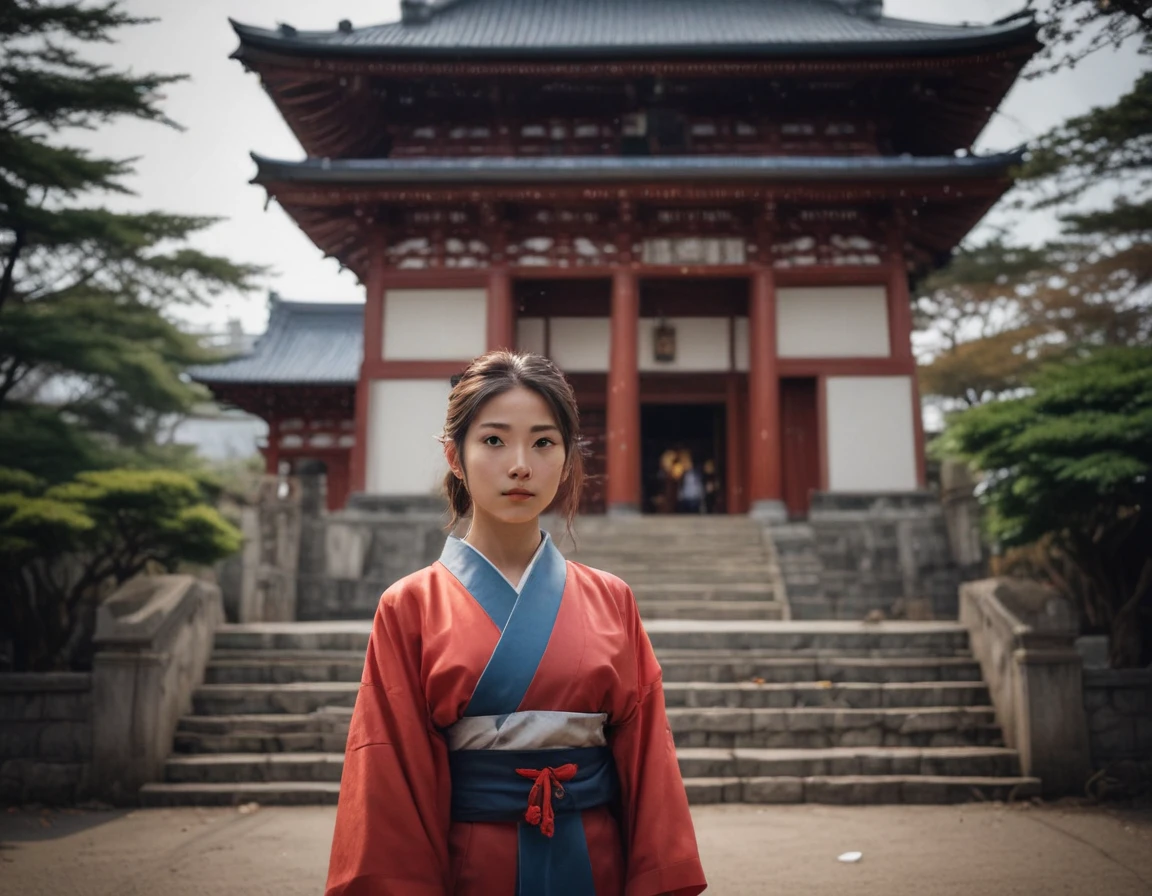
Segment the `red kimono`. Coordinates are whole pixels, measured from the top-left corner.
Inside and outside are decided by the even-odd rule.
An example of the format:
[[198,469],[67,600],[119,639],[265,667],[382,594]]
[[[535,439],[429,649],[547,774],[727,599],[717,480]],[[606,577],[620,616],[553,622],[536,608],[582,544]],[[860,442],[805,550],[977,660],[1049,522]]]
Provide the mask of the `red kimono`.
[[[462,719],[502,635],[504,619],[482,600],[494,577],[469,578],[447,560],[450,550],[473,550],[452,538],[442,560],[399,581],[383,594],[376,613],[360,689],[350,727],[325,896],[515,896],[518,888],[518,823],[454,821],[447,730]],[[664,703],[660,668],[641,623],[633,594],[623,581],[608,573],[564,560],[546,536],[539,553],[553,552],[559,577],[553,626],[544,633],[538,666],[528,671],[517,715],[606,714],[602,737],[619,776],[618,800],[579,812],[596,896],[696,896],[706,885]]]

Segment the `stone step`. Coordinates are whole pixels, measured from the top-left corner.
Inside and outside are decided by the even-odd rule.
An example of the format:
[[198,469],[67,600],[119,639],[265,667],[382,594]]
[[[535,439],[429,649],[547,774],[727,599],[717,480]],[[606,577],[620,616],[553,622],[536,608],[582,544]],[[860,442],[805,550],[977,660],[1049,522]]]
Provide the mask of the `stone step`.
[[1020,777],[992,777],[894,775],[890,776],[831,776],[739,778],[686,778],[685,784],[691,804],[722,803],[814,803],[846,805],[903,804],[936,804],[1021,800],[1040,795],[1040,779]]
[[887,622],[874,624],[846,621],[822,621],[803,623],[784,621],[743,622],[739,621],[654,620],[645,626],[651,641],[657,649],[697,649],[750,650],[771,649],[783,651],[823,650],[849,653],[887,651],[909,655],[948,655],[968,647],[968,632],[957,623],[915,623]]
[[[956,622],[885,622],[873,624],[848,621],[822,621],[812,622],[672,619],[650,621],[645,627],[656,650],[778,650],[802,656],[804,651],[831,651],[844,655],[951,656],[967,650],[968,632]],[[266,623],[222,626],[216,633],[215,647],[227,650],[321,650],[366,651],[371,620],[303,623]]]
[[176,806],[237,806],[249,803],[264,805],[336,805],[339,794],[340,782],[315,782],[293,781],[264,783],[183,783],[157,783],[145,785],[140,792],[141,804],[148,808]]
[[[685,749],[677,751],[681,774],[686,778],[736,777],[805,777],[829,775],[905,775],[1010,777],[1020,773],[1017,753],[1006,748],[843,748],[819,750],[733,750]],[[343,750],[326,752],[280,752],[174,756],[165,765],[165,780],[171,784],[220,783],[246,784],[299,781],[318,782],[340,782],[344,759]]]
[[[758,523],[744,519],[700,516],[688,517],[670,517],[646,516],[626,523],[590,524],[582,520],[573,528],[576,544],[594,541],[607,541],[631,539],[639,541],[659,541],[665,539],[715,539],[728,538],[752,541],[764,539],[765,533]],[[553,529],[553,536],[564,548],[571,545],[564,528]]]
[[594,566],[599,562],[610,562],[643,568],[657,562],[672,562],[684,567],[698,563],[710,566],[723,566],[738,565],[761,566],[770,565],[768,556],[763,550],[753,546],[736,548],[704,545],[682,546],[668,546],[660,550],[619,545],[610,549],[582,550],[569,554],[568,559],[587,565]]
[[[1034,778],[901,775],[897,776],[841,776],[728,778],[687,778],[684,782],[690,803],[820,803],[846,805],[887,804],[932,804],[1020,800],[1040,795],[1040,781]],[[340,783],[327,781],[290,782],[217,783],[162,783],[145,785],[139,793],[142,805],[152,808],[175,806],[235,806],[251,803],[263,805],[335,805],[339,795]]]
[[[988,705],[988,691],[981,682],[860,683],[825,680],[808,682],[748,682],[725,683],[665,682],[666,703],[670,707],[772,708],[785,709],[801,706],[864,709]],[[306,715],[326,707],[352,707],[361,686],[358,679],[350,681],[311,681],[283,683],[204,684],[193,694],[193,712],[199,716],[277,714]]]
[[855,709],[879,709],[972,706],[988,706],[990,701],[987,689],[982,682],[863,683],[822,681],[824,682],[702,684],[698,683],[664,682],[666,705],[670,708],[762,708],[785,709],[796,707],[825,707]]
[[[971,657],[886,658],[831,656],[769,656],[733,655],[729,650],[701,656],[699,651],[662,651],[658,652],[665,682],[742,682],[760,679],[769,682],[806,682],[821,681],[844,682],[978,682],[981,678],[979,666]],[[283,684],[295,682],[360,682],[365,659],[363,651],[217,651],[206,670],[206,684]]]
[[776,570],[766,564],[734,563],[729,564],[713,563],[705,565],[697,563],[669,560],[649,561],[641,563],[588,563],[583,565],[606,570],[630,583],[634,579],[642,585],[648,577],[662,575],[692,584],[710,583],[718,577],[735,582],[771,582],[777,575]]
[[975,776],[982,777],[1012,777],[1020,773],[1018,752],[1002,747],[917,748],[913,747],[848,747],[819,749],[677,749],[681,774],[686,778],[736,777],[740,778],[878,775]]
[[365,662],[365,652],[359,651],[276,652],[270,651],[235,652],[233,656],[226,656],[227,651],[217,651],[207,665],[205,673],[205,684],[285,684],[295,682],[360,682]]
[[[924,747],[1003,746],[1003,738],[990,706],[945,706],[862,709],[831,707],[749,708],[710,707],[706,708],[670,707],[667,714],[677,747],[727,749],[755,748],[796,749],[839,747]],[[184,717],[179,721],[175,741],[177,752],[256,752],[305,751],[342,749],[353,707],[349,706],[326,707],[314,713],[281,714],[277,713]]]
[[295,682],[284,684],[221,684],[203,685],[194,692],[192,701],[193,713],[202,716],[272,714],[284,713],[292,715],[310,714],[324,707],[353,707],[361,684],[357,681]]
[[664,584],[637,583],[630,586],[637,600],[685,600],[750,601],[773,600],[775,595],[773,585],[760,582],[735,583],[720,585],[713,583],[693,583],[676,582]]
[[674,652],[662,651],[658,653],[666,686],[672,682],[744,682],[758,680],[769,682],[809,682],[818,681],[872,683],[931,682],[981,682],[981,671],[977,662],[970,657],[887,658],[831,656],[796,656],[745,658],[726,652],[719,656],[699,657],[690,652]]
[[315,782],[340,782],[344,761],[344,751],[326,752],[283,752],[212,754],[171,757],[165,765],[165,778],[167,783],[183,784],[200,783],[229,783],[240,784],[302,781]]
[[[736,572],[728,574],[714,572],[705,577],[666,570],[655,570],[645,573],[633,573],[617,570],[610,567],[597,567],[623,579],[632,587],[641,586],[697,585],[701,587],[732,585],[746,583],[752,579],[745,572]],[[766,576],[760,579],[764,587],[773,587],[773,579]]]
[[181,754],[228,753],[342,752],[345,747],[352,710],[351,706],[322,709],[311,713],[270,713],[203,716],[184,716],[179,720],[174,738],[174,751]]
[[637,602],[641,617],[646,620],[672,619],[739,620],[778,620],[784,618],[786,608],[783,604],[769,600],[755,601],[722,601],[660,600],[644,599]]
[[291,732],[282,734],[260,733],[230,733],[218,734],[177,732],[174,739],[174,755],[221,754],[274,754],[320,752],[344,752],[347,740],[347,727],[337,732]]
[[823,707],[803,707],[782,709],[712,708],[669,708],[668,717],[677,747],[730,749],[749,748],[807,749],[811,748],[881,746],[931,747],[974,746],[1002,746],[1003,739],[992,708],[987,706],[853,709]]

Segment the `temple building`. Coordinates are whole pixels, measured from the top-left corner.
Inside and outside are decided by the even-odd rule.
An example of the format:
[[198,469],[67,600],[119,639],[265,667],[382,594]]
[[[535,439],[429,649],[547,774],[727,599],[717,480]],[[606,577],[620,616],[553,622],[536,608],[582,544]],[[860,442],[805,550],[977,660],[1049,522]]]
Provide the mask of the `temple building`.
[[1033,19],[1019,16],[986,26],[946,26],[888,18],[874,0],[407,0],[399,23],[313,32],[234,25],[241,43],[234,56],[256,75],[301,144],[303,160],[255,159],[260,184],[321,250],[357,275],[366,290],[363,306],[274,302],[268,331],[250,355],[195,373],[221,399],[268,420],[268,469],[309,460],[325,463],[332,509],[356,493],[390,496],[427,495],[437,489],[445,467],[437,441],[453,376],[488,348],[511,347],[544,353],[567,373],[577,392],[595,480],[584,510],[619,513],[667,511],[668,457],[688,458],[707,473],[711,512],[804,517],[813,493],[903,493],[925,485],[924,445],[911,332],[910,280],[936,269],[1007,189],[1020,154],[976,156],[969,150],[1039,44]]

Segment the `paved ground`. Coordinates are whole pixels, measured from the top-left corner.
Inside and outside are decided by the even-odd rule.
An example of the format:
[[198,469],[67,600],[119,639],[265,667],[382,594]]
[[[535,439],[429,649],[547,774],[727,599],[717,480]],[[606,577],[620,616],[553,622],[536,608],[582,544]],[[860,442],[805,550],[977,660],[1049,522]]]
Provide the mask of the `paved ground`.
[[[1072,806],[838,807],[803,805],[774,808],[747,806],[696,807],[694,816],[713,896],[768,894],[815,896],[1060,896],[1145,896],[1152,893],[1152,813]],[[248,896],[320,896],[334,816],[332,808],[268,808],[246,813],[233,809],[146,810],[130,812],[30,812],[14,810],[0,816],[0,892],[30,896],[186,896],[240,892]],[[864,852],[859,864],[839,864],[837,856],[851,849]]]

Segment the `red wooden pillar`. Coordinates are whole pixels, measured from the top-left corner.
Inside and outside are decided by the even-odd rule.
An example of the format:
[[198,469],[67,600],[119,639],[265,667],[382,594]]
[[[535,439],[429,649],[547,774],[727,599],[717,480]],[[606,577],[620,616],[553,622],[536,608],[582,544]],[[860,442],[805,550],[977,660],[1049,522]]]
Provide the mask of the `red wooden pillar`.
[[908,276],[903,251],[903,237],[901,229],[894,229],[890,237],[888,267],[887,304],[889,318],[890,348],[892,359],[902,362],[901,367],[911,379],[912,407],[915,442],[916,476],[918,488],[926,488],[926,450],[916,361],[912,349],[912,331],[913,327],[911,299],[908,283]]
[[734,373],[729,375],[726,388],[726,510],[728,514],[743,513],[744,483],[741,447],[740,443],[743,432],[741,416],[739,383]]
[[382,358],[386,263],[382,244],[371,262],[365,287],[366,293],[366,302],[364,311],[363,356],[356,394],[355,441],[351,454],[350,488],[353,493],[363,493],[366,489],[366,467],[367,461],[371,382],[368,372],[372,364]]
[[274,416],[268,421],[268,428],[267,447],[264,452],[267,475],[278,476],[279,472],[280,448],[280,422],[278,417]]
[[607,409],[606,469],[607,479],[606,503],[609,514],[639,514],[641,499],[640,466],[640,419],[638,353],[639,323],[639,296],[635,273],[622,267],[614,270],[611,308],[610,365],[608,380]]
[[510,274],[506,266],[501,264],[492,267],[489,274],[487,305],[487,347],[489,351],[499,349],[515,350],[514,312]]
[[911,337],[912,331],[912,318],[911,299],[908,284],[908,276],[902,249],[898,241],[901,237],[893,237],[888,260],[887,306],[889,319],[890,351],[892,358],[910,363],[914,366]]
[[748,498],[751,515],[766,519],[785,519],[786,513],[782,499],[780,413],[779,382],[776,339],[776,293],[774,273],[770,266],[757,266],[753,272],[749,305],[749,339],[748,482]]

